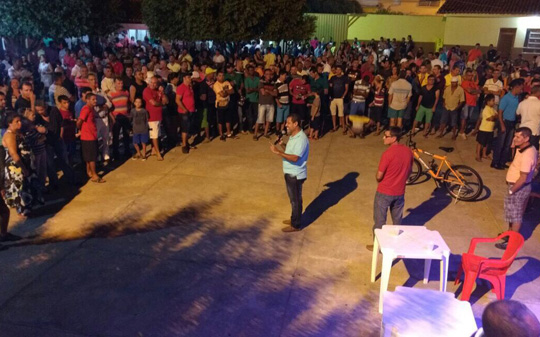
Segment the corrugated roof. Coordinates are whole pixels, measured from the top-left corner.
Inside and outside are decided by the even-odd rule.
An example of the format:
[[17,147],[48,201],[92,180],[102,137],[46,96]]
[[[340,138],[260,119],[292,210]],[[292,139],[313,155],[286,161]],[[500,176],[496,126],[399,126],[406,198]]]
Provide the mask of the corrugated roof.
[[[486,14],[509,15],[540,15],[540,0],[446,0],[438,11],[438,14]],[[540,17],[539,19],[539,26],[540,24]]]

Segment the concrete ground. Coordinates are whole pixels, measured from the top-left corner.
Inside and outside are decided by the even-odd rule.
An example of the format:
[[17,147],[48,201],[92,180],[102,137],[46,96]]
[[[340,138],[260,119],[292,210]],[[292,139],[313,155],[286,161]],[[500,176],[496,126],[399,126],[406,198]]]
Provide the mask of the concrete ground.
[[[67,199],[55,193],[36,217],[23,222],[12,220],[11,232],[28,238],[0,252],[0,336],[212,336],[378,336],[381,318],[377,311],[380,282],[370,283],[371,253],[364,246],[371,243],[372,212],[377,164],[384,147],[380,136],[354,140],[335,132],[312,144],[304,193],[305,216],[311,224],[299,233],[282,233],[282,220],[289,216],[290,210],[279,159],[271,153],[266,139],[255,142],[248,136],[226,142],[214,141],[184,156],[178,148],[158,163],[154,156],[146,162],[129,161],[106,176],[107,184],[86,184],[79,193]],[[503,217],[504,172],[490,169],[487,162],[474,162],[474,139],[451,141],[448,134],[446,139],[438,140],[418,138],[419,146],[437,153],[439,146],[455,146],[456,150],[448,156],[452,162],[471,165],[481,173],[487,190],[481,201],[456,203],[430,180],[407,188],[404,224],[424,225],[440,232],[452,250],[449,279],[453,281],[462,254],[473,237],[493,237],[505,228]],[[507,282],[506,297],[522,301],[540,315],[540,234],[534,230],[540,219],[538,200],[528,214],[523,230],[527,240],[512,268]],[[400,285],[419,288],[439,289],[439,268],[432,268],[431,281],[423,285],[423,261],[406,260],[397,262],[392,269],[389,291]],[[477,321],[486,304],[496,298],[485,285],[478,285],[471,300]],[[502,252],[487,244],[480,252],[499,257]],[[459,288],[449,281],[448,292],[456,292]]]

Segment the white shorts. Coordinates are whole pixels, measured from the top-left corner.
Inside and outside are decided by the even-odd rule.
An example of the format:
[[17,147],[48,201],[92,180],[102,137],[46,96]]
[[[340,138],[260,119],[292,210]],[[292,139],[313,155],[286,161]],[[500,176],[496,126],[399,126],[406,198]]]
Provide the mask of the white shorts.
[[274,120],[274,116],[275,108],[273,104],[259,104],[258,109],[258,113],[257,124],[263,124],[266,122],[273,122]]
[[148,121],[149,131],[149,138],[152,139],[158,139],[161,135],[161,130],[160,125],[161,127],[161,121],[150,121],[149,123]]

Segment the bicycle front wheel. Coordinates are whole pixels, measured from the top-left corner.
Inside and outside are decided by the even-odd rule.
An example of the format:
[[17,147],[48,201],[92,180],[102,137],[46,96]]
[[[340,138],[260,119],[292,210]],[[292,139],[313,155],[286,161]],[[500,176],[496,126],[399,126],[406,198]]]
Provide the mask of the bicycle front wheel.
[[411,172],[407,180],[406,184],[408,185],[412,184],[418,180],[423,171],[421,163],[415,158],[413,158],[413,162]]
[[444,186],[450,195],[458,200],[469,201],[475,200],[479,197],[483,190],[483,182],[478,172],[468,166],[462,165],[457,165],[452,167],[453,171],[449,168],[444,175]]

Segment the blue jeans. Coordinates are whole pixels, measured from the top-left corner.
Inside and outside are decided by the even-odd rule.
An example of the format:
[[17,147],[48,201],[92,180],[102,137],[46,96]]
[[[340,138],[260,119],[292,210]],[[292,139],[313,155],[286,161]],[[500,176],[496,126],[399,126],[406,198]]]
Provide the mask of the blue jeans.
[[289,174],[285,174],[285,179],[287,190],[291,205],[292,210],[291,217],[291,226],[297,228],[301,228],[301,216],[303,211],[302,198],[302,185],[306,179],[299,179],[295,176]]
[[386,224],[387,216],[388,209],[390,209],[392,220],[393,225],[400,225],[402,220],[403,211],[404,205],[404,195],[396,196],[392,196],[376,192],[374,202],[374,207],[373,211],[374,217],[374,222],[373,231],[378,228],[382,228],[382,226]]
[[509,159],[511,159],[511,149],[510,149],[514,135],[515,131],[515,121],[510,121],[504,120],[504,123],[506,131],[504,133],[499,130],[499,132],[493,143],[493,159],[491,165],[494,166],[504,166]]
[[358,102],[352,101],[350,107],[350,115],[357,115],[364,116],[365,114],[365,110],[366,102]]

